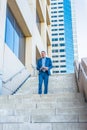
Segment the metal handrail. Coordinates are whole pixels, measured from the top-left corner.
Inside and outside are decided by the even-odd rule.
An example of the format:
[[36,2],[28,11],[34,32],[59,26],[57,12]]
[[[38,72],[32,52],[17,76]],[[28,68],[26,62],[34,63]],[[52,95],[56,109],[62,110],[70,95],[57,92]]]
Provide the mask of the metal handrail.
[[22,82],[12,94],[13,95],[17,92],[28,79],[29,77],[30,79],[31,75],[32,74],[28,75],[26,79]]

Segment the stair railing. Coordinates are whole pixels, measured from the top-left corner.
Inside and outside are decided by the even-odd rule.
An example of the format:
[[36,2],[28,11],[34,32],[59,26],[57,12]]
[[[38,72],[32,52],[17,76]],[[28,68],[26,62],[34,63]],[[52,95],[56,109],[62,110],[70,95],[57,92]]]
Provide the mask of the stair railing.
[[[23,70],[27,69],[25,67],[23,68],[15,74],[12,76],[10,77],[12,78],[10,78],[5,81],[4,82],[4,78],[2,81],[3,85],[3,87],[8,88],[6,87],[8,83],[8,82],[12,82],[12,81],[15,77],[19,75],[20,76],[22,75],[20,74],[24,71]],[[26,81],[29,77],[30,79],[31,74],[27,74],[23,81],[19,84],[17,85],[19,86],[15,86],[15,90],[13,90],[13,93],[10,89],[9,87],[9,93],[6,94],[12,93],[10,94],[15,94],[18,90],[18,89],[22,87],[22,86]],[[15,82],[16,82],[16,81],[15,80]]]

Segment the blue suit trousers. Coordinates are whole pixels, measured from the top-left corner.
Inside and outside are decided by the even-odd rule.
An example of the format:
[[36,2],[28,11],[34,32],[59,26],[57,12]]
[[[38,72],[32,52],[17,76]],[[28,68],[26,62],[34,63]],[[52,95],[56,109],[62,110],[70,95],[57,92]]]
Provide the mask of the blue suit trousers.
[[38,94],[42,94],[42,84],[44,80],[44,94],[47,94],[48,92],[48,86],[49,74],[48,76],[47,72],[40,72],[39,75],[39,83],[38,90]]

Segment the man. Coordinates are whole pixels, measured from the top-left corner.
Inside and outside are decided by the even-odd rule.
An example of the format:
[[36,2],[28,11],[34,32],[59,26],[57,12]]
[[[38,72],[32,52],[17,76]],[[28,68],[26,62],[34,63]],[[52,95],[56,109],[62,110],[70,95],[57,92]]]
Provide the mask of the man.
[[42,94],[42,84],[44,80],[44,94],[47,94],[48,92],[48,83],[50,72],[51,67],[52,69],[52,62],[50,58],[46,57],[46,53],[47,52],[43,51],[41,53],[41,58],[38,60],[37,65],[37,69],[39,72],[39,83],[38,90],[38,94]]

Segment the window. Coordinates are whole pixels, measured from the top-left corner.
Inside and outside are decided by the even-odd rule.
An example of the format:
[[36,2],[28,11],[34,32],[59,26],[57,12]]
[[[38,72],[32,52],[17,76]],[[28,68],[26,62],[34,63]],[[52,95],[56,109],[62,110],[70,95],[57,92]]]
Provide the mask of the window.
[[64,41],[64,38],[59,38],[59,41]]
[[55,68],[59,68],[59,66],[52,66]]
[[58,3],[51,3],[51,5],[56,5]]
[[58,63],[60,61],[56,60],[53,60],[53,63]]
[[57,7],[51,7],[51,9],[57,9]]
[[59,19],[59,22],[63,22],[64,20],[63,19]]
[[60,28],[59,31],[63,31],[64,29],[65,28]]
[[64,26],[64,24],[59,24],[59,26]]
[[57,44],[52,44],[52,47],[57,47],[59,45]]
[[58,38],[52,38],[52,41],[58,41]]
[[61,70],[63,71],[59,71],[62,73],[66,73],[66,70]]
[[56,33],[52,34],[52,36],[57,36],[58,34],[59,33]]
[[58,13],[64,13],[63,9],[62,11],[58,11]]
[[59,35],[64,35],[64,33],[59,33]]
[[6,23],[5,37],[5,41],[6,43],[13,52],[20,60],[24,65],[25,63],[25,38],[19,26],[16,21],[16,20],[11,12],[11,11],[8,6],[7,8]]
[[55,0],[50,0],[53,1],[57,1]]
[[52,53],[54,53],[58,52],[57,48],[56,50],[52,50]]
[[54,15],[56,16],[51,16],[51,18],[56,18],[58,16]]
[[51,22],[57,22],[57,20],[51,20]]
[[50,31],[58,31],[58,29],[53,29]]
[[65,52],[65,50],[64,49],[60,49],[60,52]]
[[59,55],[56,55],[52,56],[52,58],[57,58],[58,56]]
[[60,43],[60,46],[65,46],[65,44],[64,43]]
[[59,71],[53,71],[53,73],[59,73]]
[[59,2],[58,4],[63,4],[63,2]]
[[57,13],[57,11],[53,11],[50,13]]
[[60,60],[60,62],[66,62],[66,60]]
[[64,15],[58,15],[58,17],[64,17]]
[[59,67],[63,68],[67,66],[66,65],[62,65]]
[[60,55],[60,57],[65,57],[65,55]]
[[64,7],[60,6],[58,8],[60,9]]
[[50,26],[55,27],[57,26],[57,24],[53,24]]

